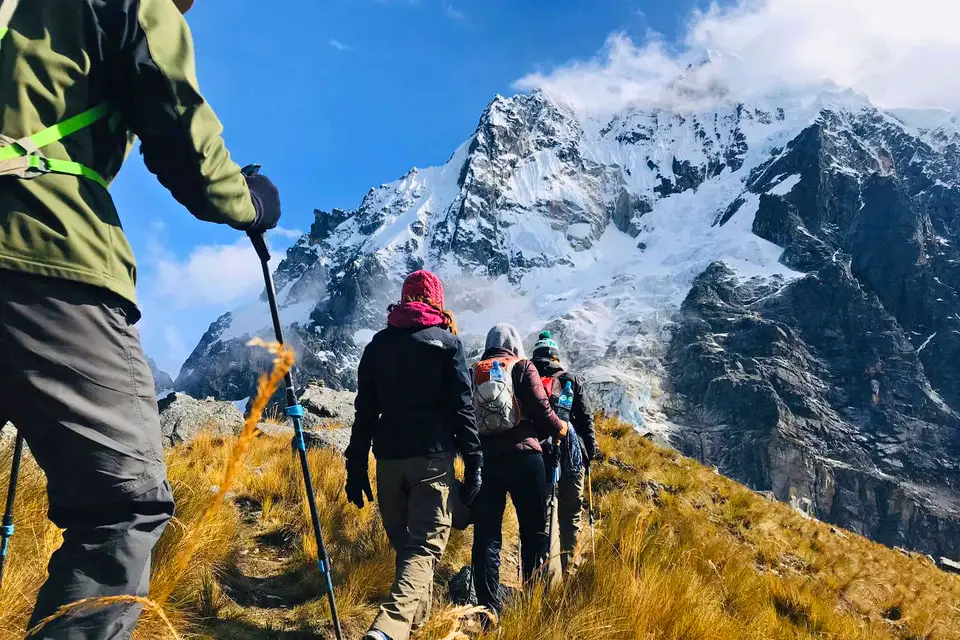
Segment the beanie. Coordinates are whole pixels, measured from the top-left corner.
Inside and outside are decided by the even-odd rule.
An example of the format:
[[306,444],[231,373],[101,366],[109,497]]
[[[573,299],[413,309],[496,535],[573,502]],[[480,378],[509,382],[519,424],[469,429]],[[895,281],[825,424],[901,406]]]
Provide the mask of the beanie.
[[533,359],[554,359],[559,360],[560,356],[559,348],[557,342],[553,340],[550,331],[542,331],[539,336],[534,346],[533,353]]
[[442,309],[445,307],[444,292],[442,283],[438,276],[426,270],[419,270],[410,274],[406,279],[403,285],[401,295],[401,302],[403,302],[421,297],[427,298],[437,305]]

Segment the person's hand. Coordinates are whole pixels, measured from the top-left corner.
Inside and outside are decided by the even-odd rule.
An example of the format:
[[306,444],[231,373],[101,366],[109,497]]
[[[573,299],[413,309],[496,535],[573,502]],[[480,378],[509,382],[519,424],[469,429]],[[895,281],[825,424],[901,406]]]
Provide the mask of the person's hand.
[[561,430],[558,435],[558,438],[564,438],[567,434],[569,430],[569,426],[567,422],[563,421],[561,421],[562,426]]
[[345,492],[348,500],[362,510],[364,506],[364,495],[368,502],[373,502],[373,497],[366,464],[351,464],[348,459],[347,466],[347,476]]
[[246,230],[250,234],[262,233],[277,226],[281,215],[281,207],[278,189],[269,178],[261,174],[254,174],[245,176],[256,212],[256,218]]
[[459,490],[459,496],[461,501],[465,506],[470,507],[475,501],[480,491],[482,484],[482,478],[481,467],[474,463],[466,466],[464,473],[464,479]]

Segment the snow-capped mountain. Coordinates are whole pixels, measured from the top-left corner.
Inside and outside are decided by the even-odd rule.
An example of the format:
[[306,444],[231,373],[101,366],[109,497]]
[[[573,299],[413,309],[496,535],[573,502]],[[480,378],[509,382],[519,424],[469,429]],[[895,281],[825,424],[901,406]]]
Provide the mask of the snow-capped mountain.
[[[275,274],[284,317],[298,350],[301,374],[351,388],[362,347],[380,327],[406,273],[424,266],[440,272],[467,343],[477,350],[488,327],[509,320],[529,336],[546,327],[558,337],[568,362],[587,377],[600,404],[744,481],[805,506],[814,514],[886,541],[950,555],[960,555],[960,421],[951,407],[960,405],[960,377],[952,354],[960,352],[960,228],[955,221],[960,199],[960,132],[951,114],[932,112],[885,113],[851,92],[832,90],[813,95],[685,112],[635,108],[608,118],[582,118],[539,93],[493,100],[474,133],[443,166],[412,170],[400,180],[370,190],[357,210],[317,211],[312,228],[289,251]],[[260,302],[224,315],[212,325],[182,369],[176,387],[195,395],[240,400],[254,389],[245,339],[269,327],[266,306]]]

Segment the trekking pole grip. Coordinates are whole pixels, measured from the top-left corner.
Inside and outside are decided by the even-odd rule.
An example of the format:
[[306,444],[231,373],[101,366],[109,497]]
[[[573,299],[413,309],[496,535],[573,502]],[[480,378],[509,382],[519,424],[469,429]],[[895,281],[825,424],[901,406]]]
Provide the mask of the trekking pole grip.
[[[270,259],[270,254],[263,233],[258,233],[248,232],[248,235],[262,263],[268,263]],[[248,177],[259,174],[261,165],[257,164],[249,164],[241,169],[241,173],[246,177]]]

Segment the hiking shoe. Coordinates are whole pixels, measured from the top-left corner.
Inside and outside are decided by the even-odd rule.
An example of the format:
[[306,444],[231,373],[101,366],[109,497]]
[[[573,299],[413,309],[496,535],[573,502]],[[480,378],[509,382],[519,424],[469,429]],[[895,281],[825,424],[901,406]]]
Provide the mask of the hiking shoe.
[[379,630],[371,629],[363,636],[362,640],[391,640],[388,636]]

